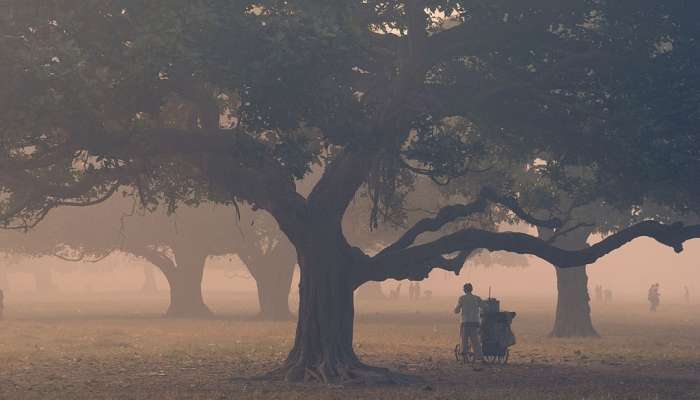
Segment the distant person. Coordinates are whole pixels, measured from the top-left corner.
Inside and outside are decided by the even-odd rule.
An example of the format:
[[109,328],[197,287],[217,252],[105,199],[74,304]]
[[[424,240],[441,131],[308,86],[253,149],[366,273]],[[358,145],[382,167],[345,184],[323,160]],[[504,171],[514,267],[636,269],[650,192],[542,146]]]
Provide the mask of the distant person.
[[611,289],[605,289],[604,292],[604,303],[607,304],[612,304],[613,300],[613,293]]
[[0,319],[2,319],[4,314],[4,292],[1,288],[0,290]]
[[389,295],[390,299],[391,299],[395,300],[399,298],[400,294],[401,286],[402,286],[401,282],[399,282],[395,290],[391,290]]
[[483,359],[480,335],[480,311],[482,302],[481,298],[472,294],[473,286],[471,283],[466,283],[463,288],[465,294],[458,299],[458,303],[454,310],[455,315],[461,313],[460,336],[461,351],[463,355],[467,355],[469,347],[468,343],[471,342],[477,360]]
[[652,284],[648,291],[648,300],[650,304],[650,311],[655,312],[659,306],[660,302],[659,283],[654,283],[656,284]]
[[601,303],[603,302],[603,289],[602,285],[596,285],[595,290],[595,294],[596,302]]
[[686,304],[690,304],[690,295],[689,288],[686,286],[684,286],[684,299]]

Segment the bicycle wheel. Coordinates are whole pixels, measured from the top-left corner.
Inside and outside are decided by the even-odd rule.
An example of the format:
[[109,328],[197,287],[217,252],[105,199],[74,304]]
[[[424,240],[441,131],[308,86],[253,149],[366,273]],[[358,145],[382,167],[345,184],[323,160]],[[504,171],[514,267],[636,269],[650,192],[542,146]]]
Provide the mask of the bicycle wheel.
[[504,365],[508,363],[509,357],[509,350],[510,349],[506,348],[503,354],[498,356],[498,363]]
[[464,357],[465,359],[465,363],[473,363],[476,361],[476,357],[474,352],[467,352]]

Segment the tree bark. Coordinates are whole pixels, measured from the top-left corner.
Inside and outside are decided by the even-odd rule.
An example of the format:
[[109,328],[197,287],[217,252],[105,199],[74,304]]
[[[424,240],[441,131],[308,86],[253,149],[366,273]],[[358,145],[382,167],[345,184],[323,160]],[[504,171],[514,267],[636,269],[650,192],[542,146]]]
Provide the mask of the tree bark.
[[[277,238],[279,242],[263,251],[257,243],[249,244],[241,249],[238,254],[246,266],[256,283],[259,305],[259,317],[263,319],[276,320],[283,320],[290,319],[292,315],[289,309],[289,297],[294,270],[296,263],[296,254],[293,247],[286,238]],[[273,239],[268,237],[269,241]]]
[[298,257],[301,271],[299,310],[295,343],[285,363],[286,379],[290,381],[300,381],[317,380],[328,382],[339,378],[352,379],[351,371],[360,365],[353,348],[354,305],[353,293],[354,289],[347,274],[347,265],[343,265],[342,260],[328,253],[327,249],[314,252]]
[[201,255],[188,249],[173,249],[175,256],[175,262],[163,252],[149,246],[130,248],[132,254],[142,257],[157,267],[165,276],[170,288],[170,303],[165,317],[195,318],[208,317],[212,314],[208,307],[204,304],[201,288],[206,255]]
[[[588,290],[588,279],[585,266],[569,268],[560,268],[555,266],[557,285],[557,302],[554,325],[550,337],[597,337],[598,335],[593,325],[591,317],[590,298]],[[587,229],[581,228],[554,239],[554,244],[562,249],[573,250],[582,249],[588,247],[587,240],[591,232]],[[548,229],[540,228],[540,237],[548,241],[554,233]]]
[[593,326],[591,316],[590,299],[588,289],[588,278],[586,272],[586,266],[564,269],[555,267],[557,279],[557,289],[558,293],[556,313],[554,326],[550,335],[554,337],[597,337],[598,335]]
[[355,267],[360,263],[366,262],[366,257],[359,249],[351,248],[342,238],[340,243],[333,243],[326,235],[317,240],[312,240],[313,245],[297,247],[301,280],[299,289],[300,295],[297,327],[294,345],[281,369],[272,373],[280,373],[288,381],[296,382],[305,381],[337,382],[392,383],[406,381],[408,377],[393,373],[386,369],[367,366],[358,359],[353,347],[354,311],[354,292],[358,285]]
[[202,294],[202,281],[206,255],[202,255],[188,250],[175,250],[176,268],[165,274],[170,286],[170,304],[166,314],[167,317],[179,318],[197,318],[208,317],[213,314],[204,302]]
[[292,315],[289,309],[289,298],[290,290],[295,264],[293,259],[282,263],[262,266],[258,268],[254,276],[257,286],[259,306],[259,317],[263,319],[276,320],[285,320],[290,319]]

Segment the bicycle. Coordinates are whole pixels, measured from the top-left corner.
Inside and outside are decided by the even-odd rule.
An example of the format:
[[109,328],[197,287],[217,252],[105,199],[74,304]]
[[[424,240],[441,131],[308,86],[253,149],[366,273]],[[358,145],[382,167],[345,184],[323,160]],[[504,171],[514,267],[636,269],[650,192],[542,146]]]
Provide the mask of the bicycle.
[[469,338],[467,343],[470,349],[466,352],[462,352],[461,343],[459,343],[455,346],[454,353],[456,360],[461,363],[464,364],[470,363],[471,364],[476,361],[476,355],[474,351],[473,352],[474,345]]

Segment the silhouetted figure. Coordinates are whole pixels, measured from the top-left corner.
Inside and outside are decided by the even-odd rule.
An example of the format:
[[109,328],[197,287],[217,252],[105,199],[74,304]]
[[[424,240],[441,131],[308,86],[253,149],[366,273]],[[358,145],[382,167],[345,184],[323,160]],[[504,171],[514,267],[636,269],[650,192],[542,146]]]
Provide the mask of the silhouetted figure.
[[461,348],[462,354],[466,356],[468,352],[470,341],[474,350],[475,358],[479,360],[483,359],[482,352],[482,348],[480,336],[480,328],[481,320],[480,311],[482,302],[481,298],[472,294],[473,288],[472,283],[468,283],[463,286],[464,295],[459,298],[457,305],[454,310],[455,314],[461,313],[460,338]]
[[0,319],[2,319],[4,314],[4,291],[0,289]]
[[686,304],[690,304],[690,295],[689,288],[686,286],[684,286],[684,299]]
[[604,303],[607,304],[612,304],[613,300],[613,293],[611,289],[605,289],[604,292]]
[[603,296],[603,289],[602,285],[596,285],[595,290],[595,294],[596,302],[601,303],[604,301]]
[[648,300],[650,304],[650,311],[655,312],[659,306],[660,302],[659,284],[657,283],[656,283],[650,286],[648,293]]
[[421,298],[421,294],[420,283],[418,282],[411,282],[409,285],[408,293],[409,297],[409,300],[418,300]]
[[391,290],[389,294],[389,298],[394,300],[399,298],[402,284],[403,283],[399,282],[395,290]]

